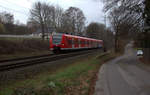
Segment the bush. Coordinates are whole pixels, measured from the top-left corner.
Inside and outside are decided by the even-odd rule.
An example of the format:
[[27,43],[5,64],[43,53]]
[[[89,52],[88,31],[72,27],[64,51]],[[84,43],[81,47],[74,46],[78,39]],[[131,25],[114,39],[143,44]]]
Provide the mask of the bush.
[[5,28],[3,24],[0,23],[0,34],[4,33],[5,32]]
[[38,51],[37,52],[41,51],[45,51],[48,50],[49,46],[49,44],[50,43],[46,42],[36,39],[31,39],[17,40],[10,40],[0,39],[0,53],[3,54],[9,54],[20,53],[18,52],[23,53],[23,52],[25,53],[30,52],[34,52]]

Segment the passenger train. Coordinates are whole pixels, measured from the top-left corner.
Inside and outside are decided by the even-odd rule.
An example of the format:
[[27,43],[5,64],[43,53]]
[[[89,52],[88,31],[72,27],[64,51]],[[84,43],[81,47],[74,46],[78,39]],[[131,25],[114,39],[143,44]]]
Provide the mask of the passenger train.
[[65,50],[67,51],[72,50],[76,50],[87,49],[102,48],[103,46],[103,41],[101,40],[94,39],[90,38],[77,36],[65,34],[55,33],[56,34],[52,34],[50,37],[50,50],[51,50],[55,53],[60,53],[58,52],[63,51]]

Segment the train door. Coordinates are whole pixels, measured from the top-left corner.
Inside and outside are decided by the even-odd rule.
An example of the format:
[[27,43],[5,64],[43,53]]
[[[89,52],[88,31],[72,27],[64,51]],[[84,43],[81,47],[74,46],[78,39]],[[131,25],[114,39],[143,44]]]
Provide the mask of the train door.
[[86,39],[85,42],[85,47],[88,48],[87,41]]
[[68,46],[65,48],[72,48],[72,38],[71,37],[67,37]]
[[89,48],[89,40],[87,40],[87,48]]
[[91,40],[89,40],[89,48],[91,48]]
[[74,38],[74,42],[75,48],[78,48],[78,38]]
[[72,38],[72,48],[75,48],[74,38]]
[[81,46],[80,39],[78,39],[79,48],[81,48]]

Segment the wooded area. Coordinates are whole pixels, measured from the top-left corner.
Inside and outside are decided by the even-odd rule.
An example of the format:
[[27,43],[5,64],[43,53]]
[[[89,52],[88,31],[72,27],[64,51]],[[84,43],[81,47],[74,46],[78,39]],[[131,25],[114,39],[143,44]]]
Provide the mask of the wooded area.
[[122,49],[121,45],[120,44],[125,41],[126,41],[125,43],[129,41],[130,40],[134,40],[137,45],[138,48],[142,48],[144,52],[144,55],[143,55],[146,60],[150,60],[150,1],[148,0],[104,0],[105,5],[104,10],[106,12],[108,12],[109,17],[113,30],[115,33],[115,50],[116,52],[120,51],[120,47]]
[[10,13],[6,12],[1,12],[0,15],[0,34],[7,34],[20,35],[27,34],[31,34],[31,30],[30,32],[29,30],[25,24],[22,24],[18,21],[15,22],[14,19],[14,15]]
[[35,25],[41,27],[42,33],[43,34],[42,37],[44,40],[45,33],[48,29],[49,28],[53,29],[56,32],[67,33],[75,35],[82,35],[85,27],[85,17],[81,9],[75,7],[71,7],[64,11],[61,7],[57,6],[54,6],[46,3],[36,2],[33,6],[33,7],[30,12],[31,13],[30,20],[29,22],[33,24],[31,25]]

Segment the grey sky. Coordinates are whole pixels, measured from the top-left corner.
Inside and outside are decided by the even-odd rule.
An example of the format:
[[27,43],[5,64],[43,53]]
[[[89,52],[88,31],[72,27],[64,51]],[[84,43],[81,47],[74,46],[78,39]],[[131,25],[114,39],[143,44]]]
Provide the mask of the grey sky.
[[[103,4],[104,3],[100,2],[102,0],[99,0],[99,2],[94,0],[38,0],[38,1],[42,1],[47,2],[54,5],[58,5],[64,9],[65,10],[71,6],[77,7],[81,9],[84,13],[87,19],[87,23],[94,22],[99,22],[103,23],[104,21],[104,13],[102,12]],[[29,11],[33,4],[33,3],[37,1],[37,0],[0,0],[0,11],[6,11],[11,13],[14,14],[15,20],[19,20],[22,23],[26,23],[26,22],[28,19],[29,15]]]

